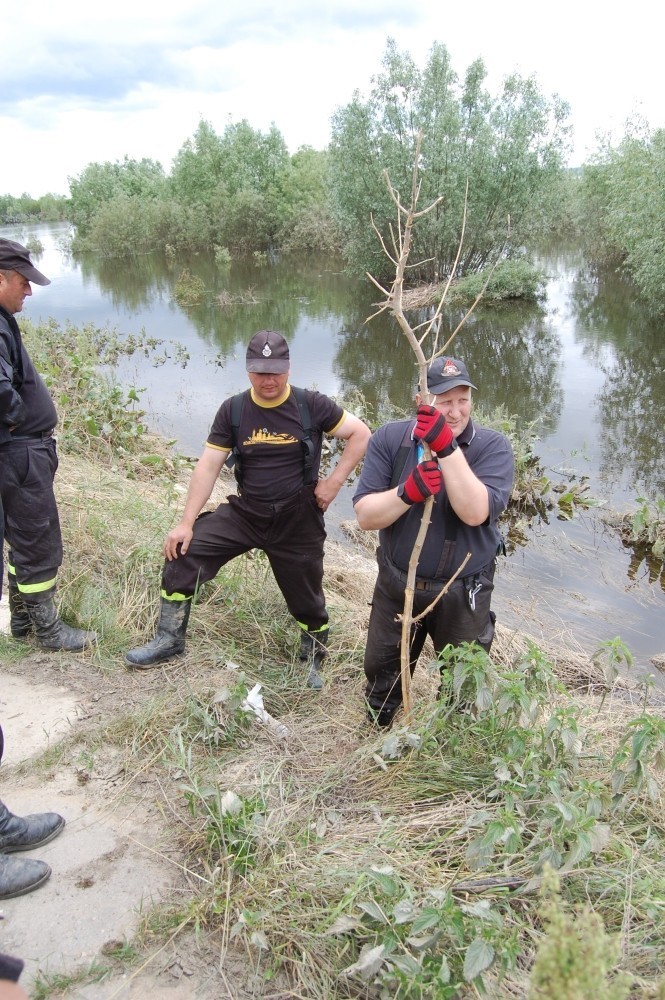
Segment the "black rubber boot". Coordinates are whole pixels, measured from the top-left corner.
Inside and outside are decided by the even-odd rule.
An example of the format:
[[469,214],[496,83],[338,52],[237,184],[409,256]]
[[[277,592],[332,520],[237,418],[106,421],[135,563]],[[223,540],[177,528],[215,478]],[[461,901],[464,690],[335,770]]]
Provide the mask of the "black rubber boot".
[[11,635],[17,639],[23,639],[32,633],[32,623],[28,612],[17,584],[15,576],[11,572],[8,576],[8,598],[10,613],[10,623]]
[[323,661],[328,655],[326,647],[329,639],[329,629],[314,631],[303,631],[301,637],[299,658],[301,662],[308,663],[309,667],[306,684],[310,689],[318,691],[324,688],[324,680],[321,672]]
[[12,858],[4,854],[0,854],[0,900],[9,899],[28,893],[38,888],[47,881],[51,874],[51,868],[46,863],[39,860]]
[[61,833],[65,825],[65,819],[56,813],[48,813],[32,814],[25,817],[14,816],[0,800],[0,853],[5,854],[37,848],[48,843]]
[[130,650],[126,655],[126,660],[130,667],[137,669],[148,669],[154,665],[175,656],[183,655],[185,648],[186,632],[191,609],[191,599],[176,601],[168,600],[162,597],[160,601],[159,619],[155,636],[150,642],[143,646]]
[[54,589],[47,591],[27,594],[23,593],[23,603],[28,612],[36,638],[40,646],[45,649],[61,651],[79,651],[95,643],[97,638],[96,633],[82,630],[67,625],[59,618],[53,599]]
[[367,706],[367,719],[373,725],[379,728],[389,728],[392,724],[394,717],[400,706],[390,707],[386,706],[380,707],[373,707],[368,701]]

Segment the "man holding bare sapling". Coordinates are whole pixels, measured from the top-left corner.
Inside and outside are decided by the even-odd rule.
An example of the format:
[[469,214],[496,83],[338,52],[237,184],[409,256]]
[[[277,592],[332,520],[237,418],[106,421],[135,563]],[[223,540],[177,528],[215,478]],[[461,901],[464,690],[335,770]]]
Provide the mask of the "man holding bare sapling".
[[[379,531],[378,574],[374,590],[364,662],[368,717],[382,728],[390,725],[402,702],[401,677],[401,621],[408,567],[427,498],[434,496],[431,519],[416,571],[413,611],[415,617],[429,607],[469,552],[471,556],[461,573],[431,611],[411,628],[410,666],[413,673],[428,634],[438,655],[445,646],[475,641],[489,653],[494,634],[495,613],[490,608],[496,557],[503,545],[496,521],[508,504],[514,476],[514,455],[505,435],[476,425],[471,418],[473,385],[463,361],[443,356],[429,366],[427,380],[430,399],[418,406],[416,420],[390,422],[372,435],[353,503],[360,528]],[[429,444],[434,457],[425,461],[422,442]]]

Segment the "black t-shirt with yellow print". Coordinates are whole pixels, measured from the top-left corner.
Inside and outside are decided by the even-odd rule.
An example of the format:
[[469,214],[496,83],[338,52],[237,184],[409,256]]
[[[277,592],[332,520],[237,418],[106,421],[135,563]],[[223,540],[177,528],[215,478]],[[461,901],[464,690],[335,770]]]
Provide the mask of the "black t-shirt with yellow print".
[[[277,502],[297,492],[303,486],[303,449],[301,444],[304,433],[299,407],[292,389],[288,384],[284,394],[280,399],[270,403],[258,403],[252,388],[246,393],[242,408],[236,444],[241,453],[243,476],[243,493],[249,497],[266,501]],[[310,433],[314,451],[314,482],[318,476],[323,433],[332,434],[340,425],[346,414],[342,407],[325,395],[311,390],[305,390],[311,420]],[[214,419],[207,441],[207,446],[228,451],[233,447],[231,396],[220,407]]]

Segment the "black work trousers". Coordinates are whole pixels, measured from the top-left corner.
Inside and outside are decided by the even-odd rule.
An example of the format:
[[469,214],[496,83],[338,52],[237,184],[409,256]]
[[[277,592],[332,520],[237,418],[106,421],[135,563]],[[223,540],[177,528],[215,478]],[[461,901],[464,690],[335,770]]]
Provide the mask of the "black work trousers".
[[4,534],[9,547],[8,555],[10,572],[14,572],[19,589],[27,592],[50,589],[54,585],[58,569],[62,562],[63,552],[59,519],[53,484],[58,464],[55,438],[49,437],[42,439],[16,440],[0,446],[0,496],[4,513]]
[[[403,614],[405,583],[378,548],[377,552],[378,574],[373,595],[364,663],[367,702],[376,711],[396,711],[402,702],[401,677],[401,623],[396,617]],[[494,560],[475,577],[481,585],[474,597],[474,608],[470,604],[467,581],[458,578],[430,612],[411,628],[410,651],[410,668],[413,673],[427,636],[431,637],[436,655],[447,645],[459,646],[463,642],[476,642],[489,652],[494,634],[494,615],[490,610],[495,564]],[[443,586],[414,589],[413,616],[418,615],[427,609]]]
[[269,503],[232,495],[213,512],[205,512],[197,518],[192,539],[186,554],[165,562],[162,578],[163,595],[168,598],[175,594],[191,597],[199,585],[214,578],[221,567],[237,556],[252,549],[260,549],[266,553],[275,578],[290,613],[301,626],[313,631],[321,628],[329,622],[322,585],[324,540],[326,536],[323,513],[316,503],[313,486],[305,486],[296,494],[278,503]]

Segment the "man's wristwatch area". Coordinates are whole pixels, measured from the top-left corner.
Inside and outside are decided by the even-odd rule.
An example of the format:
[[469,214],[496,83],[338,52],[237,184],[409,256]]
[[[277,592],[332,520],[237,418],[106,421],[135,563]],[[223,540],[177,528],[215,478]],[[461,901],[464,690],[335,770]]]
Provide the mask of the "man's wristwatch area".
[[457,438],[453,438],[449,445],[448,445],[441,451],[437,452],[437,459],[445,458],[451,455],[458,447],[458,443],[456,439]]

